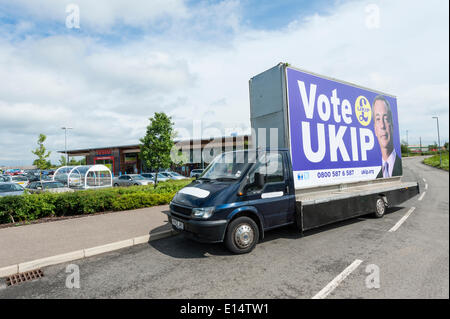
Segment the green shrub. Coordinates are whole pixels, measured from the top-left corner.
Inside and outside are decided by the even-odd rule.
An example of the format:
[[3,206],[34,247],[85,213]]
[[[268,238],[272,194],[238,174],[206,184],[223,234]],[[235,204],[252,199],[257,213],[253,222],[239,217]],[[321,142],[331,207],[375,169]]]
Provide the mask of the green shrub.
[[21,196],[12,196],[0,197],[0,224],[4,223],[33,220],[45,217],[56,216],[70,216],[75,215],[90,214],[98,212],[128,210],[166,204],[169,203],[177,191],[191,182],[191,180],[181,180],[179,181],[170,181],[159,183],[155,189],[152,185],[144,186],[137,186],[99,189],[93,190],[83,190],[66,193],[55,193],[25,194]]

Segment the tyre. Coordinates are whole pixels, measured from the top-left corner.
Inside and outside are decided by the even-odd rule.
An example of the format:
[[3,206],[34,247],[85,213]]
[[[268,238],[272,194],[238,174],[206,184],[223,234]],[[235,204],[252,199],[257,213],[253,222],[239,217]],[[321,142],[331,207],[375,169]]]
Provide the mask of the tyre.
[[112,186],[116,187],[120,186],[116,183]]
[[376,209],[374,214],[376,218],[381,218],[384,216],[386,209],[386,204],[382,197],[379,197],[376,202]]
[[228,227],[225,240],[225,244],[228,249],[232,252],[236,254],[243,254],[252,251],[259,239],[259,230],[257,225],[254,220],[248,217],[242,216],[244,217],[239,217],[231,222]]

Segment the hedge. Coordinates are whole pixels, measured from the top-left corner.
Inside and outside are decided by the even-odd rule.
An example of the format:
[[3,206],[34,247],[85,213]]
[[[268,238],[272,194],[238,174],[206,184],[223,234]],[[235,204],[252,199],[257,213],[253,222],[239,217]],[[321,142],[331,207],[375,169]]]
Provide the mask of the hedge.
[[91,190],[83,190],[66,193],[52,193],[26,194],[19,196],[12,196],[0,197],[0,224],[15,222],[21,222],[34,220],[46,217],[57,217],[88,214],[109,211],[118,211],[148,207],[159,205],[168,204],[178,190],[192,181],[190,180],[180,180],[178,181],[169,181],[159,183],[156,190],[152,185],[110,188]]

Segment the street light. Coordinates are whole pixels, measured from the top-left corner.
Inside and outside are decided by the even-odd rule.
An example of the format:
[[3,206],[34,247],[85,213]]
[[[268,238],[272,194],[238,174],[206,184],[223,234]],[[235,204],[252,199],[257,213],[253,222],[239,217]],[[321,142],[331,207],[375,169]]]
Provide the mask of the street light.
[[439,125],[439,121],[437,116],[435,116],[431,117],[437,120],[437,124],[438,138],[438,146],[440,158],[440,167],[442,167],[442,160],[440,144],[440,138]]
[[68,161],[67,145],[67,130],[74,129],[70,127],[62,127],[61,129],[65,130],[65,147],[66,161],[66,165],[68,164],[69,160]]

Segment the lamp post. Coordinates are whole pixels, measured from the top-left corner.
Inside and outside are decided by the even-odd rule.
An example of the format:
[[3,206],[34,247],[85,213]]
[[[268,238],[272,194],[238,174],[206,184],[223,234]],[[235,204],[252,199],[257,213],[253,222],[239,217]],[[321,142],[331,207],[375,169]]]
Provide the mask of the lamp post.
[[67,130],[74,129],[70,127],[62,127],[61,129],[65,130],[65,147],[66,161],[66,165],[68,164],[69,160],[68,161],[67,145]]
[[439,124],[439,120],[437,116],[433,116],[432,118],[436,119],[437,123],[438,140],[438,146],[440,158],[440,167],[442,167],[442,160],[440,144],[440,139]]

